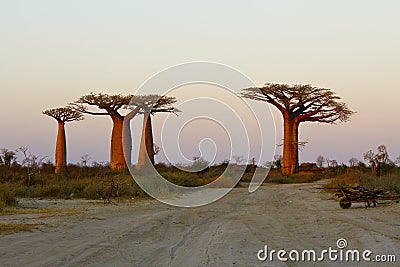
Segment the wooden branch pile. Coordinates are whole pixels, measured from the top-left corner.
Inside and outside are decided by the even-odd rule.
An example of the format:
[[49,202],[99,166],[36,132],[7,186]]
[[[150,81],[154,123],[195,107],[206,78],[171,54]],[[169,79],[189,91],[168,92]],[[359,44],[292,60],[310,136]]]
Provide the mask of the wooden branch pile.
[[346,209],[350,208],[352,203],[360,203],[364,202],[369,208],[373,204],[374,208],[377,204],[377,200],[396,200],[400,199],[400,196],[392,194],[391,192],[386,190],[382,190],[368,189],[361,186],[354,187],[344,187],[336,188],[337,192],[334,194],[339,198],[341,198],[339,203],[341,208]]

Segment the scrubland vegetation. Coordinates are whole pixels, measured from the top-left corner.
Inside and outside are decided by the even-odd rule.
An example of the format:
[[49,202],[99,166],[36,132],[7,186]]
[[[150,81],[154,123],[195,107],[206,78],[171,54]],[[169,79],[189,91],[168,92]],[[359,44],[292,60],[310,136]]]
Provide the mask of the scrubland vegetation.
[[382,176],[379,177],[372,175],[368,172],[357,170],[352,170],[345,173],[340,174],[336,176],[325,186],[327,189],[340,187],[353,186],[357,186],[359,185],[365,188],[370,189],[387,190],[396,194],[400,194],[400,168],[394,168]]
[[[43,163],[32,176],[28,167],[15,163],[10,166],[0,165],[0,212],[8,206],[18,206],[17,198],[27,198],[31,197],[42,198],[57,198],[68,199],[75,198],[96,199],[117,198],[146,198],[147,196],[135,182],[128,171],[123,172],[112,171],[108,165],[95,164],[94,166],[69,165],[67,174],[54,174],[54,166],[50,163]],[[339,165],[322,169],[316,172],[302,173],[294,175],[282,175],[278,163],[270,171],[265,183],[276,183],[280,184],[293,183],[306,183],[328,178],[332,178],[327,187],[347,186],[358,184],[369,188],[386,189],[400,194],[400,168],[393,164],[383,164],[382,169],[383,176],[379,177],[372,175],[371,168],[361,164],[351,167],[344,165]],[[186,172],[175,167],[162,164],[154,165],[159,173],[172,183],[183,186],[202,186],[215,180],[226,170],[227,163],[207,167],[202,171],[195,173]],[[256,166],[249,164],[246,168],[240,182],[245,183],[250,182]]]

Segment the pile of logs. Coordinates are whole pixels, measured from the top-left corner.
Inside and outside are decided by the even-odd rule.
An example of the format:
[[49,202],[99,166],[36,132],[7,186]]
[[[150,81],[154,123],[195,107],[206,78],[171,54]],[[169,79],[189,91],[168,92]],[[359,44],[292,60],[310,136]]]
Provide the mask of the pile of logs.
[[341,198],[339,203],[341,208],[346,209],[350,208],[352,203],[357,203],[364,202],[369,208],[372,204],[375,208],[378,200],[396,200],[400,199],[400,196],[392,194],[390,191],[384,190],[367,189],[361,186],[356,186],[354,187],[343,187],[337,188],[337,192],[334,194],[339,198]]

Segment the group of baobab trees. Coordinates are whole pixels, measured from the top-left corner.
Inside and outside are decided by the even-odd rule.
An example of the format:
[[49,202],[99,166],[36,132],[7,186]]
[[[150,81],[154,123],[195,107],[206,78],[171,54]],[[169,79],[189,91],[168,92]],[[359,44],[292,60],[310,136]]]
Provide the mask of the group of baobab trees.
[[[139,114],[143,114],[145,118],[143,125],[142,140],[140,147],[141,150],[138,165],[145,165],[145,154],[150,158],[151,163],[154,163],[154,149],[151,121],[150,115],[161,112],[174,112],[178,111],[172,106],[177,100],[173,97],[155,95],[140,95],[136,96],[130,95],[125,96],[119,95],[111,95],[99,93],[90,93],[79,98],[79,99],[65,107],[46,110],[42,113],[56,119],[58,123],[58,132],[56,144],[55,163],[55,173],[61,173],[66,171],[66,146],[65,123],[75,121],[79,121],[84,119],[84,114],[104,116],[108,116],[112,119],[113,125],[111,137],[110,160],[110,168],[113,170],[123,170],[127,168],[126,162],[123,149],[123,130],[124,120],[127,116],[131,119]],[[126,115],[121,114],[120,109],[129,107],[130,112]]]
[[[142,136],[139,150],[138,167],[142,166],[147,158],[154,164],[154,155],[151,116],[159,112],[178,112],[174,105],[177,100],[173,97],[154,95],[129,95],[125,96],[119,95],[111,95],[99,93],[91,93],[81,97],[66,107],[47,110],[42,113],[56,119],[58,123],[58,131],[55,160],[56,174],[66,170],[66,153],[65,122],[84,120],[83,114],[110,116],[113,122],[113,127],[111,139],[110,166],[112,170],[122,170],[127,168],[123,150],[123,131],[129,129],[123,129],[125,116],[132,118],[139,114],[144,114]],[[264,101],[274,106],[281,112],[284,122],[284,137],[282,167],[282,174],[296,174],[299,169],[299,143],[298,136],[300,123],[307,122],[335,123],[348,121],[353,113],[343,101],[331,89],[319,88],[309,85],[292,85],[268,83],[263,86],[243,89],[241,96],[250,99]],[[129,108],[129,113],[124,116],[118,111],[123,108]],[[95,107],[97,110],[90,109]]]

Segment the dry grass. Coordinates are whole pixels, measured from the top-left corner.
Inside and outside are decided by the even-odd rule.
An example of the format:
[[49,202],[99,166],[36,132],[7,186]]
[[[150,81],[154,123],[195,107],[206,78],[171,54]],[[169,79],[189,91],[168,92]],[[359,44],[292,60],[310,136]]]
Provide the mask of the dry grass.
[[[223,176],[219,177],[211,178],[210,181],[213,182],[213,183],[209,185],[213,188],[229,188],[233,187],[236,183],[234,178],[230,177]],[[207,183],[208,185],[208,182]]]
[[369,173],[362,172],[358,171],[350,171],[346,173],[338,176],[334,178],[325,186],[325,190],[329,191],[339,187],[345,187],[349,186],[350,187],[359,185],[369,189],[374,189],[387,190],[400,195],[400,173],[390,173],[381,177],[374,176]]
[[400,176],[396,176],[388,175],[390,176],[376,177],[372,177],[364,179],[363,179],[361,183],[364,187],[369,188],[376,189],[387,190],[400,195]]
[[[9,212],[10,207],[17,206],[17,198],[47,198],[70,199],[76,198],[91,199],[107,199],[107,194],[110,190],[110,181],[115,181],[118,185],[118,196],[127,199],[145,199],[149,196],[137,185],[128,172],[113,172],[106,167],[84,167],[70,166],[68,174],[60,175],[52,174],[53,169],[43,169],[41,174],[34,177],[29,186],[26,182],[26,175],[23,168],[17,169],[4,168],[0,168],[0,214]],[[371,187],[379,187],[389,188],[395,192],[400,192],[399,180],[400,174],[400,169],[385,170],[386,176],[379,178],[373,177],[368,173],[369,169],[355,169],[338,167],[334,169],[328,169],[322,173],[310,174],[282,175],[278,169],[271,169],[265,182],[282,184],[301,183],[307,183],[334,177],[328,187],[334,187],[361,184]],[[189,187],[196,187],[211,183],[222,174],[227,177],[212,185],[224,187],[232,184],[229,178],[241,175],[241,182],[250,182],[253,177],[255,166],[249,165],[240,167],[239,169],[245,168],[244,173],[236,173],[236,167],[228,173],[224,173],[228,164],[224,163],[219,165],[211,166],[197,173],[189,173],[172,166],[167,166],[163,164],[156,164],[156,168],[165,179],[177,185]],[[389,171],[398,171],[388,176]],[[158,188],[157,183],[153,187]]]
[[27,214],[41,214],[58,212],[60,210],[49,208],[42,208],[38,209],[34,208],[29,208],[11,207],[6,207],[1,214],[4,215],[17,215],[22,214],[20,215]]
[[64,210],[55,212],[42,215],[35,217],[35,219],[44,219],[58,217],[72,216],[76,215],[83,214],[83,211],[81,211],[73,209],[66,209],[68,210]]
[[119,196],[124,197],[132,197],[139,198],[146,197],[146,195],[134,181],[130,175],[121,174],[113,176],[81,178],[77,179],[54,176],[50,176],[36,177],[33,185],[27,186],[24,182],[18,181],[11,181],[0,184],[0,211],[4,209],[7,206],[14,206],[17,204],[16,197],[31,198],[42,197],[64,199],[80,198],[89,199],[105,199],[107,193],[110,189],[110,182],[113,178],[119,185]]
[[365,174],[361,172],[350,172],[338,176],[332,179],[331,179],[329,183],[325,185],[325,190],[329,191],[335,188],[352,186],[356,186],[360,185],[362,178]]
[[44,224],[38,223],[32,224],[10,223],[6,224],[0,224],[0,235],[4,235],[16,233],[21,232],[30,232],[34,230],[41,228],[39,227],[46,225]]
[[268,183],[288,184],[299,183],[309,183],[320,180],[323,178],[323,174],[305,174],[287,175],[283,175],[279,173],[275,173],[273,172],[268,175],[267,180]]
[[35,215],[34,219],[42,219],[53,218],[78,215],[83,213],[84,212],[79,210],[73,209],[62,209],[64,210],[58,209],[42,208],[38,209],[26,208],[13,207],[11,208],[7,208],[3,211],[1,215],[5,216],[8,215]]
[[[79,210],[73,209],[65,209],[39,208],[38,209],[32,208],[26,208],[13,207],[4,209],[2,216],[13,215],[19,215],[16,217],[9,217],[13,222],[4,223],[0,223],[0,235],[4,235],[16,233],[21,232],[28,232],[36,230],[43,226],[47,226],[47,224],[43,222],[47,219],[58,218],[62,217],[78,215],[84,212]],[[31,222],[32,220],[36,223],[19,223],[23,220],[28,218]],[[18,217],[20,219],[14,219]]]
[[4,188],[2,191],[0,187],[0,214],[4,213],[5,211],[8,207],[14,207],[18,205],[18,202],[13,191],[9,190],[6,189],[8,188]]

